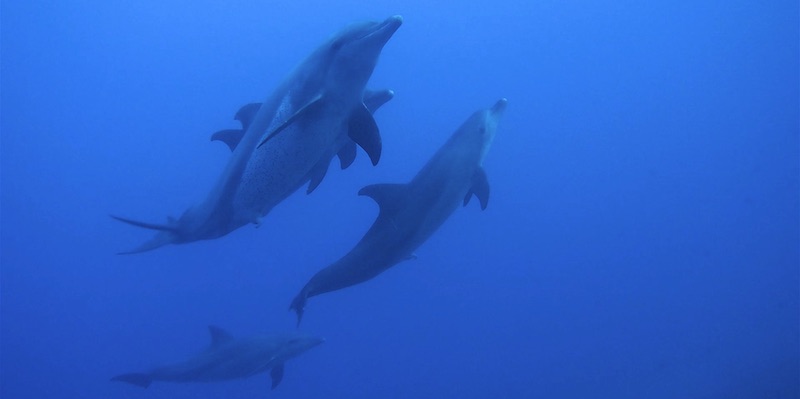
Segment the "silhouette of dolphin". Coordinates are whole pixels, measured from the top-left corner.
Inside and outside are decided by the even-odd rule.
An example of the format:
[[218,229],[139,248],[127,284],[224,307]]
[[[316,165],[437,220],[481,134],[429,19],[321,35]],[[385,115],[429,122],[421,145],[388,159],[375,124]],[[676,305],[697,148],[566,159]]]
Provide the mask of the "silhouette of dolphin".
[[417,175],[407,184],[377,184],[364,187],[358,193],[375,199],[380,208],[379,215],[371,227],[357,244],[343,257],[315,274],[292,301],[290,308],[297,313],[298,325],[301,321],[308,298],[354,285],[371,279],[399,262],[414,257],[413,252],[430,237],[462,203],[465,207],[473,195],[477,197],[482,210],[486,208],[489,197],[489,185],[482,164],[494,138],[497,125],[507,105],[507,99],[501,99],[491,108],[473,113],[427,163]]
[[[381,141],[377,125],[364,99],[365,86],[375,67],[382,49],[402,23],[401,16],[393,16],[382,22],[369,22],[351,25],[333,36],[297,67],[263,103],[244,105],[235,116],[244,126],[240,131],[226,130],[214,134],[212,138],[226,143],[233,150],[231,158],[215,186],[203,202],[186,210],[179,219],[171,219],[165,224],[143,222],[117,216],[112,218],[135,226],[158,231],[155,237],[125,254],[144,252],[169,244],[178,244],[221,237],[248,223],[260,224],[260,218],[308,181],[307,193],[312,192],[321,182],[333,157],[339,155],[342,167],[348,166],[354,160],[356,143],[366,151],[374,166],[380,159]],[[387,95],[386,90],[378,97]]]
[[216,326],[209,326],[211,344],[206,350],[185,361],[157,368],[147,373],[132,373],[117,375],[110,381],[120,381],[146,388],[154,381],[175,382],[213,382],[247,377],[271,370],[272,389],[278,386],[284,374],[284,362],[324,342],[322,338],[296,333],[291,333],[280,335],[258,335],[241,339],[235,339],[225,331]]

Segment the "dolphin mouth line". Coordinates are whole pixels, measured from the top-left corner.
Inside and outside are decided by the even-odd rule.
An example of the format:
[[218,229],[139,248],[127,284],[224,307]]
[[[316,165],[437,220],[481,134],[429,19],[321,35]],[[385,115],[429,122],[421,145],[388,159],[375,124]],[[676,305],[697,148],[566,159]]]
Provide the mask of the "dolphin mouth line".
[[401,15],[395,15],[385,20],[372,31],[367,33],[362,36],[357,38],[356,40],[359,40],[367,38],[383,32],[388,28],[392,31],[388,33],[390,37],[402,24],[403,20]]

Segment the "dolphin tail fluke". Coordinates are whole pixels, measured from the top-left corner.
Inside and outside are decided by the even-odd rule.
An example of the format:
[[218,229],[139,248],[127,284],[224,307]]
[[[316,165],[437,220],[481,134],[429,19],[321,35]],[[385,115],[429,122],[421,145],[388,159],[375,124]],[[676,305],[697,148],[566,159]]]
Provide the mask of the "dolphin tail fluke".
[[300,325],[304,311],[308,296],[306,290],[304,289],[295,297],[290,306],[289,309],[295,311],[297,315],[297,328]]
[[152,379],[149,374],[139,373],[130,373],[116,376],[111,378],[111,381],[119,381],[124,382],[144,388],[148,388],[151,383],[152,383]]
[[175,236],[169,232],[165,231],[163,232],[159,232],[155,237],[139,246],[133,249],[125,251],[118,252],[117,255],[128,255],[141,253],[153,250],[161,247],[166,245],[175,243]]
[[144,222],[134,220],[113,215],[110,215],[113,219],[135,226],[152,230],[173,232],[177,232],[175,228],[171,226]]
[[109,215],[114,219],[124,223],[139,227],[158,231],[155,237],[136,248],[128,251],[118,252],[119,255],[125,255],[145,252],[176,242],[177,230],[175,227],[168,225],[162,225],[142,222],[113,215]]

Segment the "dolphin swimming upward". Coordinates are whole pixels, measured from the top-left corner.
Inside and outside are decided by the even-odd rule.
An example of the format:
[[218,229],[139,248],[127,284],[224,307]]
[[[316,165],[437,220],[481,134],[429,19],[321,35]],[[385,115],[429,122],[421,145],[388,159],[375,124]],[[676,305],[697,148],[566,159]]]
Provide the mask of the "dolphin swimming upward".
[[146,388],[154,381],[175,382],[210,382],[244,378],[271,370],[272,389],[278,386],[282,379],[284,371],[284,362],[324,342],[322,338],[295,333],[280,335],[257,335],[249,338],[235,339],[225,331],[215,326],[208,326],[211,337],[211,344],[206,350],[183,362],[157,368],[147,373],[132,373],[115,376],[110,380],[125,382]]
[[[117,220],[159,232],[154,238],[128,253],[149,251],[167,244],[177,244],[221,237],[248,223],[256,223],[275,206],[307,182],[309,193],[317,187],[324,177],[332,158],[338,155],[343,169],[353,162],[356,143],[366,151],[374,166],[380,158],[381,141],[377,126],[365,101],[365,86],[373,71],[383,47],[402,23],[401,16],[393,16],[382,22],[370,22],[351,25],[333,36],[297,67],[263,103],[245,105],[235,116],[244,125],[241,131],[227,130],[215,133],[212,139],[224,141],[234,152],[215,186],[203,202],[186,210],[179,219],[169,219],[166,224],[149,223],[113,216]],[[391,91],[376,92],[379,99],[389,100]]]
[[506,107],[507,99],[500,99],[492,108],[474,113],[448,140],[408,184],[377,184],[364,187],[358,193],[375,199],[380,208],[378,217],[371,227],[351,251],[329,266],[316,273],[293,300],[289,308],[297,313],[299,325],[305,309],[307,298],[348,287],[371,279],[399,262],[414,257],[413,252],[436,231],[460,204],[466,205],[473,195],[478,198],[482,209],[486,208],[489,197],[489,185],[482,164],[493,140],[498,122]]

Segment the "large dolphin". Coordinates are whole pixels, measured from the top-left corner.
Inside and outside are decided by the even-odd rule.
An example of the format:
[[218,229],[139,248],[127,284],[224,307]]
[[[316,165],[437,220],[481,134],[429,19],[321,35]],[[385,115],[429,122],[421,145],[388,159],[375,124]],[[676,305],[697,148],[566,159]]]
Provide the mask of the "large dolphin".
[[375,199],[380,208],[378,218],[358,243],[343,257],[315,274],[295,297],[290,306],[297,314],[299,325],[308,298],[354,285],[371,279],[399,262],[414,257],[414,251],[438,229],[460,204],[466,206],[472,196],[478,197],[482,210],[486,208],[489,197],[489,185],[482,164],[494,138],[498,122],[506,107],[507,99],[501,99],[491,108],[476,112],[468,119],[462,125],[436,153],[408,184],[377,184],[364,187],[358,193]]
[[185,361],[157,368],[145,373],[131,373],[115,376],[110,380],[125,382],[146,388],[154,381],[175,382],[210,382],[244,378],[271,370],[272,390],[280,383],[284,373],[284,362],[324,342],[323,338],[296,333],[291,333],[280,335],[259,335],[235,340],[229,333],[215,326],[208,326],[212,341],[206,350]]
[[243,130],[218,132],[213,139],[222,140],[233,149],[231,158],[215,186],[203,202],[186,210],[179,219],[169,219],[166,224],[149,223],[113,216],[119,220],[136,226],[159,231],[154,238],[128,253],[144,252],[169,244],[176,244],[220,237],[248,223],[256,223],[275,206],[307,182],[309,194],[321,182],[333,157],[339,155],[343,168],[353,161],[356,143],[367,152],[373,164],[377,164],[381,151],[381,141],[377,126],[364,101],[365,86],[373,71],[383,47],[402,23],[401,16],[393,16],[382,22],[369,22],[351,25],[333,36],[302,62],[296,68],[262,104],[247,104],[235,115],[243,124]]

